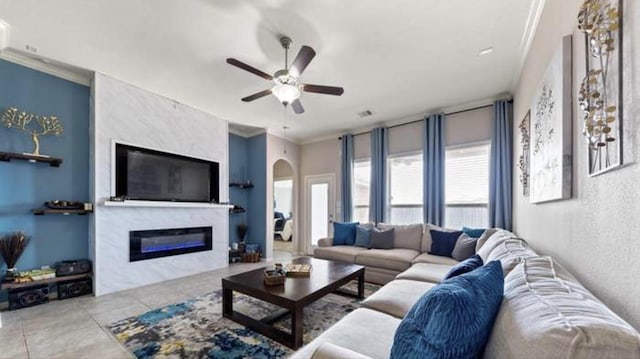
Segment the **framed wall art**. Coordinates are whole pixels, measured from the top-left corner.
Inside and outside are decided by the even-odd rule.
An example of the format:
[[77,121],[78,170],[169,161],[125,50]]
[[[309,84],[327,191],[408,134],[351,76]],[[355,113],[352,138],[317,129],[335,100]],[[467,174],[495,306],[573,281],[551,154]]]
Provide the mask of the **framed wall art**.
[[520,172],[520,180],[522,187],[522,192],[523,196],[528,197],[530,190],[529,186],[530,158],[530,111],[527,111],[527,113],[520,123],[519,126],[521,137],[521,154],[519,158],[518,165]]
[[583,117],[583,127],[582,131],[587,141],[588,151],[588,174],[593,176],[607,172],[618,167],[623,164],[623,131],[623,91],[622,12],[623,0],[586,0],[579,11],[578,20],[578,29],[585,34],[586,47],[586,74],[581,84],[578,97]]
[[531,110],[530,147],[530,203],[539,203],[570,198],[572,193],[572,36],[568,35],[563,38],[561,43],[550,62],[536,91]]

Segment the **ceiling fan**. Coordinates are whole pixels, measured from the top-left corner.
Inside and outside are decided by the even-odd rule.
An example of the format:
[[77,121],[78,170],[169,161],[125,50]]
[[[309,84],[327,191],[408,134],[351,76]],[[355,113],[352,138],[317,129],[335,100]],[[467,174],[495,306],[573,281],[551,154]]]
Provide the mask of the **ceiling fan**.
[[340,96],[345,91],[340,87],[328,86],[300,83],[299,78],[316,54],[312,48],[306,45],[302,46],[299,52],[291,65],[288,64],[288,51],[293,41],[288,37],[284,36],[280,38],[280,42],[285,51],[285,68],[277,71],[272,76],[234,58],[227,58],[227,63],[254,74],[274,83],[272,87],[243,98],[242,101],[249,102],[264,97],[272,93],[285,107],[290,104],[296,114],[300,114],[305,111],[299,99],[302,91],[312,93],[324,94]]

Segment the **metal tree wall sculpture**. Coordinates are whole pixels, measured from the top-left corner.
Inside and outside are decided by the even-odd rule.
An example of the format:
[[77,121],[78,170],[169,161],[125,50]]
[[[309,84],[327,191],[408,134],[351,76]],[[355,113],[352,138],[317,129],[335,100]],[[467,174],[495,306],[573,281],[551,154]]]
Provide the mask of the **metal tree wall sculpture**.
[[[19,130],[31,136],[34,146],[34,151],[30,155],[41,156],[40,151],[39,136],[50,135],[54,135],[58,136],[63,133],[64,130],[61,121],[55,116],[42,116],[23,112],[19,112],[17,108],[8,108],[3,115],[1,120],[5,127]],[[35,126],[36,122],[39,126]]]
[[587,36],[587,73],[581,85],[579,92],[579,103],[584,112],[584,121],[583,134],[586,138],[589,146],[589,173],[594,174],[620,164],[621,160],[621,146],[621,92],[621,67],[618,62],[621,56],[620,49],[621,45],[619,35],[621,23],[620,12],[617,6],[607,1],[597,0],[586,0],[582,6],[578,16],[578,28]]

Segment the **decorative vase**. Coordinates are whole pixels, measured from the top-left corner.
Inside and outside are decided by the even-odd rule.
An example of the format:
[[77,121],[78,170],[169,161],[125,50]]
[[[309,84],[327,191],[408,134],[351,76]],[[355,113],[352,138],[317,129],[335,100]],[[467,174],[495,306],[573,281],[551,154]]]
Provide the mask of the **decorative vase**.
[[14,266],[14,268],[8,268],[6,273],[3,279],[3,282],[14,282],[15,278],[17,275],[17,270]]

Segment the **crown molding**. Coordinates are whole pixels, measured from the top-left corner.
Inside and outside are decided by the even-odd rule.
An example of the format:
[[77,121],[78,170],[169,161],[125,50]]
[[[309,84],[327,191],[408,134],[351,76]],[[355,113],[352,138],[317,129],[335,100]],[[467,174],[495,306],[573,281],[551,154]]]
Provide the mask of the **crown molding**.
[[57,77],[76,83],[86,86],[91,86],[94,72],[69,65],[65,65],[64,67],[57,65],[57,61],[50,60],[45,58],[35,58],[8,47],[7,49],[0,51],[0,59],[2,59],[17,64]]
[[233,123],[229,123],[229,133],[245,138],[249,138],[268,132],[264,129],[260,128],[250,132],[247,132],[241,131],[233,127]]
[[9,24],[0,19],[0,52],[7,48],[9,44],[10,26]]
[[533,0],[530,7],[526,25],[520,43],[520,47],[519,49],[520,55],[511,85],[511,92],[515,92],[516,87],[518,83],[527,58],[541,18],[546,2],[546,0]]

